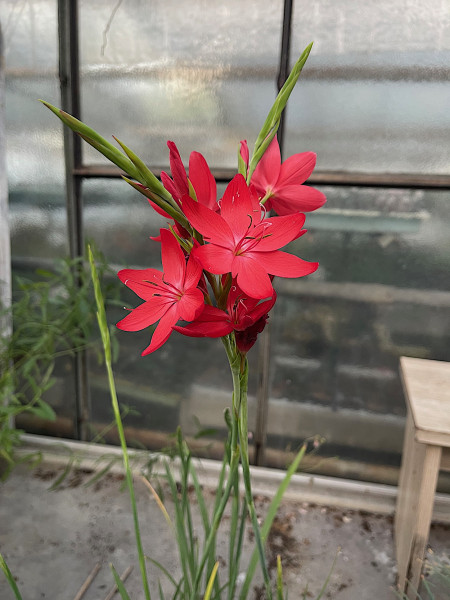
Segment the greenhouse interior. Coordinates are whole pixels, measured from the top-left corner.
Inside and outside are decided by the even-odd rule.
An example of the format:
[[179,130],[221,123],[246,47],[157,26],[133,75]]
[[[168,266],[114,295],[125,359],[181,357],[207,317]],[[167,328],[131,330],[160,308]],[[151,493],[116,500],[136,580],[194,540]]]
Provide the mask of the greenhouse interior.
[[[2,381],[3,406],[12,393],[21,407],[14,416],[14,425],[28,436],[115,446],[120,444],[103,355],[87,253],[88,243],[98,264],[111,338],[114,375],[128,448],[165,453],[180,428],[195,458],[221,462],[228,428],[223,416],[233,394],[233,382],[220,339],[173,334],[156,352],[143,356],[155,326],[130,333],[114,326],[141,302],[116,276],[121,269],[161,269],[160,229],[167,226],[167,218],[122,178],[125,172],[71,132],[41,101],[64,109],[114,144],[113,136],[137,154],[159,180],[172,170],[167,140],[175,142],[186,170],[193,150],[202,153],[217,183],[217,199],[222,198],[238,171],[239,142],[246,139],[251,149],[268,113],[296,61],[311,41],[313,47],[281,118],[277,134],[282,160],[302,152],[316,152],[317,164],[305,183],[326,195],[325,205],[305,215],[306,235],[290,240],[286,251],[302,260],[320,263],[316,271],[301,278],[275,277],[276,304],[248,357],[248,451],[251,466],[284,471],[305,442],[308,447],[300,470],[308,475],[397,488],[401,466],[407,409],[400,357],[450,362],[450,8],[447,0],[372,0],[357,5],[349,0],[259,0],[178,0],[1,0],[0,9],[2,52],[0,87],[0,150],[2,329],[2,371],[18,364],[14,393],[10,379]],[[441,471],[437,485],[450,523],[450,475]],[[353,599],[342,590],[329,598]],[[448,531],[443,553],[450,553]],[[1,427],[12,427],[9,416]]]

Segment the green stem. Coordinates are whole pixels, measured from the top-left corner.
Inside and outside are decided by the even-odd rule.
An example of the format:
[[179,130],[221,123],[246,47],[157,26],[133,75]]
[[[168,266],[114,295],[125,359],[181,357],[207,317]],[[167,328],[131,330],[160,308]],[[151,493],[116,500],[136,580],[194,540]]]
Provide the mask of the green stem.
[[233,382],[233,415],[235,435],[232,439],[232,451],[239,446],[244,480],[246,502],[254,533],[261,568],[263,575],[268,600],[272,599],[270,581],[261,533],[257,518],[251,487],[248,447],[248,407],[247,400],[248,378],[248,362],[246,356],[241,354],[236,347],[234,336],[229,336],[223,339],[229,361]]
[[151,600],[145,563],[145,557],[142,545],[136,501],[133,484],[133,478],[130,466],[128,451],[117,397],[112,367],[110,336],[106,318],[105,308],[93,255],[90,247],[88,247],[89,259],[97,306],[97,317],[103,343],[111,400],[122,450],[123,462],[126,474],[126,481],[131,502],[137,548],[141,574],[145,596],[146,600]]

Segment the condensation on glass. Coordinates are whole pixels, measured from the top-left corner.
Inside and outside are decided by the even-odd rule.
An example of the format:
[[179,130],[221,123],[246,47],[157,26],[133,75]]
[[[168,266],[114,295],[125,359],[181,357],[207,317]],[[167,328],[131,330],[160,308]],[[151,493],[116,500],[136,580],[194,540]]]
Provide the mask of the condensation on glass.
[[[306,279],[275,281],[279,296],[271,321],[267,465],[285,466],[287,451],[317,433],[327,439],[312,470],[394,483],[400,455],[404,405],[397,368],[399,354],[448,360],[450,287],[448,192],[416,189],[390,189],[344,186],[326,188],[328,205],[306,218],[307,233],[289,248],[304,259],[321,262],[318,272]],[[184,12],[176,0],[138,1],[116,2],[79,0],[82,119],[109,138],[112,133],[134,149],[148,164],[168,168],[167,138],[177,142],[186,165],[191,150],[202,151],[212,168],[235,168],[239,140],[247,137],[250,147],[275,96],[279,57],[283,2],[191,1]],[[311,40],[316,44],[288,106],[285,136],[285,156],[310,149],[318,153],[318,169],[369,173],[450,174],[449,105],[450,14],[445,1],[419,3],[414,0],[365,2],[356,12],[350,0],[325,0],[319,3],[294,2],[292,63]],[[67,252],[63,175],[63,144],[59,122],[36,101],[40,96],[58,105],[56,3],[2,0],[0,16],[6,40],[8,151],[14,260],[30,257],[52,257]],[[179,423],[191,437],[202,427],[223,431],[223,408],[229,404],[231,381],[219,340],[187,339],[177,334],[153,356],[139,359],[140,351],[148,345],[150,333],[117,333],[121,356],[116,368],[120,398],[132,409],[125,420],[137,438],[154,448],[166,445],[167,436]],[[124,182],[87,178],[82,184],[84,236],[95,243],[113,267],[160,267],[159,244],[150,240],[162,224],[145,199]],[[106,383],[101,367],[92,359],[89,372],[94,425],[99,428],[111,421]],[[251,352],[250,430],[256,422],[257,348]],[[126,290],[120,305],[109,307],[112,324],[123,316],[124,306],[133,307],[141,300]],[[84,144],[83,159],[89,165],[103,162],[100,156]]]
[[297,55],[309,39],[314,40],[314,49],[302,76],[302,81],[291,97],[288,112],[287,137],[287,155],[303,150],[315,150],[318,154],[318,167],[323,170],[336,170],[422,174],[450,174],[450,112],[447,108],[450,104],[450,13],[447,1],[383,0],[365,2],[356,8],[352,0],[326,0],[311,4],[306,11],[302,2],[295,2],[293,25],[293,56]]
[[[68,252],[67,228],[64,179],[64,151],[60,124],[37,99],[45,99],[55,104],[59,104],[57,6],[55,1],[28,2],[20,0],[3,0],[0,4],[0,18],[4,39],[5,70],[6,76],[6,100],[7,162],[9,193],[9,215],[11,235],[13,278],[13,294],[15,290],[14,276],[34,277],[34,271],[38,268],[48,267],[55,258],[66,256]],[[54,407],[58,418],[57,433],[68,437],[73,436],[73,422],[75,411],[75,395],[66,391],[74,389],[72,360],[66,358],[57,360],[54,373],[55,383],[44,398]],[[26,427],[31,431],[39,431],[39,424],[21,421],[19,416],[17,420],[18,427]]]
[[[257,3],[229,1],[190,2],[184,11],[176,0],[151,2],[151,11],[147,2],[137,1],[122,3],[113,15],[110,1],[91,2],[82,0],[80,4],[80,42],[82,89],[82,112],[84,119],[106,135],[113,133],[127,143],[151,165],[168,165],[167,139],[177,142],[186,164],[191,150],[201,151],[213,167],[235,167],[239,139],[244,136],[254,140],[276,95],[275,81],[278,64],[282,17],[282,2],[265,0]],[[99,157],[86,148],[85,157],[89,163],[100,162]]]

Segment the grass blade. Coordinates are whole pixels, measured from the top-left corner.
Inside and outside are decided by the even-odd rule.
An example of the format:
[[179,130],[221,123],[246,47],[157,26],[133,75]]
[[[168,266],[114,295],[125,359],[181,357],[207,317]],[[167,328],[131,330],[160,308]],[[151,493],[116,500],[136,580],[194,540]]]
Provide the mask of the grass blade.
[[104,303],[99,280],[93,255],[90,247],[88,247],[89,258],[97,308],[97,317],[103,345],[105,361],[107,371],[111,400],[122,451],[123,462],[126,475],[126,479],[132,510],[136,542],[144,593],[146,600],[151,600],[145,563],[145,558],[142,545],[136,501],[133,484],[133,477],[130,466],[129,458],[116,390],[112,367],[112,357],[109,330],[107,323]]
[[204,598],[204,600],[210,600],[211,594],[218,568],[219,564],[218,560],[215,564],[208,582],[205,593]]
[[141,477],[141,479],[148,488],[152,494],[166,521],[171,529],[175,536],[175,528],[171,519],[160,497],[156,491],[150,483],[145,477]]
[[121,596],[122,600],[131,600],[120,577],[116,571],[113,565],[111,564],[110,566],[113,573],[113,574],[117,588]]
[[[289,467],[275,495],[270,504],[266,518],[261,528],[261,535],[263,542],[265,542],[282,499],[292,477],[297,470],[302,459],[306,451],[306,444],[304,444]],[[247,598],[251,582],[257,565],[258,559],[257,549],[255,549],[251,558],[244,583],[239,596],[240,600],[244,600]]]
[[280,555],[277,555],[277,600],[284,600],[283,593],[283,589],[282,570],[281,559]]
[[158,569],[160,569],[173,585],[176,590],[180,584],[176,582],[174,578],[166,568],[160,563],[154,559],[148,557],[148,560],[154,564]]
[[339,548],[334,558],[333,562],[329,571],[326,579],[318,595],[315,600],[321,600],[322,597],[325,592],[332,574],[334,570],[336,563],[340,550]]
[[14,593],[17,600],[22,600],[22,597],[18,589],[17,585],[11,572],[6,562],[0,553],[0,567],[4,573],[7,580],[11,588]]

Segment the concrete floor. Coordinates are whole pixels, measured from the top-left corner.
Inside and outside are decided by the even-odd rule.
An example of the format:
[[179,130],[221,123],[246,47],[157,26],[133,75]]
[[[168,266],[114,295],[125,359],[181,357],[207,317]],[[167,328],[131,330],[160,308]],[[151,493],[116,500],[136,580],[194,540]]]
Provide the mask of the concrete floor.
[[[100,570],[82,600],[104,600],[113,584],[110,563],[121,573],[131,564],[135,568],[125,583],[132,600],[143,600],[135,551],[133,528],[128,495],[122,488],[123,476],[110,472],[88,488],[85,484],[93,475],[82,469],[74,470],[54,492],[48,490],[64,468],[60,465],[45,461],[35,470],[20,466],[0,488],[0,549],[16,579],[24,600],[74,600],[84,581],[96,564],[100,562]],[[337,561],[324,597],[339,600],[392,600],[397,597],[392,590],[396,571],[393,551],[392,516],[286,501],[281,508],[268,543],[269,560],[281,553],[290,600],[301,600],[303,591],[308,590],[307,598],[315,598],[325,579],[336,554]],[[173,574],[178,572],[176,553],[170,531],[155,502],[142,482],[137,479],[136,489],[145,553],[159,561]],[[447,559],[450,552],[450,526],[434,524],[429,541],[435,557]],[[14,596],[0,572],[0,600],[14,600]],[[220,533],[217,553],[225,560],[227,555],[226,534]],[[257,495],[256,502],[258,513],[263,516],[269,501],[264,495]],[[149,563],[149,575],[155,591],[159,572]],[[449,600],[450,592],[441,590],[435,600]],[[251,528],[249,524],[245,547],[251,548]],[[168,593],[171,589],[162,575],[163,586]],[[251,600],[262,597],[252,591]],[[205,493],[212,501],[213,491]]]

